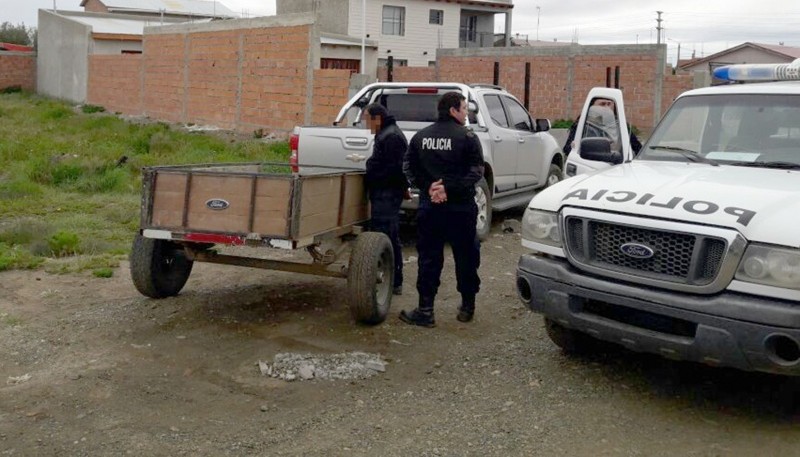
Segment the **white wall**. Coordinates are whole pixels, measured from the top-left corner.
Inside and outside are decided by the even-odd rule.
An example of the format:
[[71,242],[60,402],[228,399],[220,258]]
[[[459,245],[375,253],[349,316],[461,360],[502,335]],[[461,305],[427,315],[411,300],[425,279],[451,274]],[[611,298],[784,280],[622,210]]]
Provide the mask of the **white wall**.
[[[409,66],[427,66],[428,62],[436,59],[436,48],[459,48],[460,4],[421,0],[367,0],[366,5],[366,28],[369,39],[378,41],[378,58],[385,59],[390,55],[397,59],[407,60]],[[405,36],[385,35],[381,34],[383,5],[405,7]],[[350,0],[348,35],[355,37],[362,37],[362,0]],[[432,9],[444,10],[444,25],[429,24],[429,12]]]

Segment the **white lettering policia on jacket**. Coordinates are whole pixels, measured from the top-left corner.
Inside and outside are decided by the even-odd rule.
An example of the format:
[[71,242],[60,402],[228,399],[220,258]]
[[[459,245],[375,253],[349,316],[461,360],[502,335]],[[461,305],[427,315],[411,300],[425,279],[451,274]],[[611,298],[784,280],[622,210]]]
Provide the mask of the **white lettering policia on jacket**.
[[424,149],[435,150],[452,150],[451,139],[449,138],[422,138],[422,146]]

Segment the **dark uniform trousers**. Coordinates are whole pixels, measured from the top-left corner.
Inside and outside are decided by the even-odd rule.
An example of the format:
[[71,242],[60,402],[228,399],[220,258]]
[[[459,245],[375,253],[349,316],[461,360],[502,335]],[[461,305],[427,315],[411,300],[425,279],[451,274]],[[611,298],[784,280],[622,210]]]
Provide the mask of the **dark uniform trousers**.
[[394,255],[394,280],[393,287],[398,287],[403,285],[403,267],[402,246],[400,242],[399,231],[399,211],[403,197],[403,191],[395,189],[372,189],[370,193],[371,214],[370,227],[371,231],[381,232],[387,235],[391,242]]
[[444,244],[449,243],[452,249],[456,269],[457,289],[461,294],[474,297],[479,291],[480,281],[477,271],[480,264],[480,246],[476,231],[477,207],[473,201],[468,203],[448,204],[435,204],[422,201],[417,213],[418,231],[417,251],[419,256],[417,288],[420,298],[432,302],[438,290],[444,259]]

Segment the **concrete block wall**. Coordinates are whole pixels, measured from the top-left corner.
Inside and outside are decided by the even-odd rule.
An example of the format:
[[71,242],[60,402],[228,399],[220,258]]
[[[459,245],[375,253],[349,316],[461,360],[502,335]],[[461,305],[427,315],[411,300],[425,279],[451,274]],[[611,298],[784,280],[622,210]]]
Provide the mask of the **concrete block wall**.
[[33,91],[36,86],[36,54],[24,52],[12,52],[0,51],[0,90],[10,87],[19,86],[23,89]]
[[142,69],[142,55],[94,55],[89,57],[89,65],[87,103],[102,106],[111,112],[119,112],[127,114],[140,115],[144,114],[142,95],[143,88]]

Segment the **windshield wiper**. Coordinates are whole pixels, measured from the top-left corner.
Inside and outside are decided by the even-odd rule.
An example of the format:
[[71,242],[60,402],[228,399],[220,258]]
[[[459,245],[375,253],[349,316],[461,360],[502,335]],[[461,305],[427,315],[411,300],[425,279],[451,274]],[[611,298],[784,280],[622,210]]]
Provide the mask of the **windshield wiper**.
[[655,146],[649,146],[649,149],[660,150],[675,152],[679,153],[692,162],[696,162],[709,164],[713,166],[719,166],[719,162],[715,161],[716,160],[706,158],[702,156],[697,152],[689,149],[671,146],[664,146],[659,145]]
[[765,168],[786,169],[800,169],[800,164],[792,162],[778,161],[757,161],[753,162],[738,162],[732,163],[730,164],[736,166],[749,167]]

